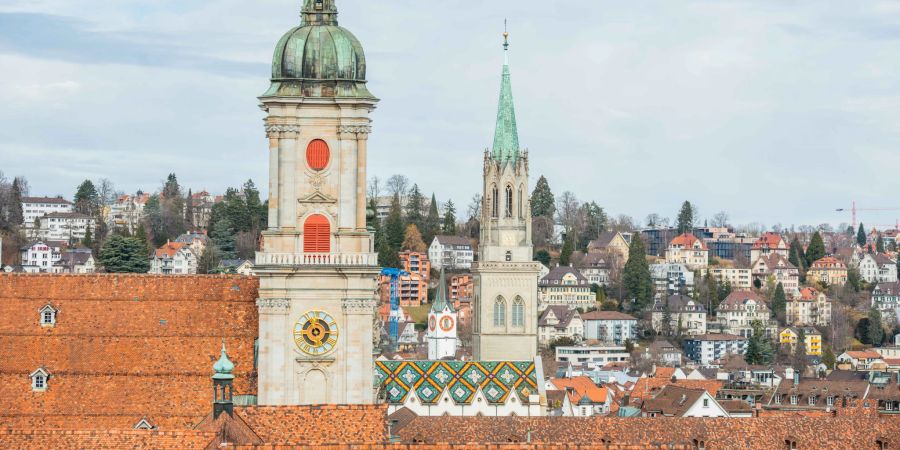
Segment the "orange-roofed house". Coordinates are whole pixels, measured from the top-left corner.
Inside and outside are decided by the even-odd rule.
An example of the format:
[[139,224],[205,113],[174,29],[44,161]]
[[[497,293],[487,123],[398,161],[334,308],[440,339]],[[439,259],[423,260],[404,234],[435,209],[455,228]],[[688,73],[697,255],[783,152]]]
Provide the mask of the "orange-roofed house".
[[708,265],[708,260],[709,250],[705,243],[690,233],[684,233],[674,238],[669,244],[666,251],[666,259],[667,263],[682,264],[693,270],[706,268]]
[[780,234],[772,232],[766,232],[755,242],[751,248],[750,262],[756,261],[763,256],[768,256],[772,254],[779,254],[786,258],[789,257],[790,248],[788,243]]
[[882,370],[886,369],[886,364],[882,358],[881,354],[872,349],[868,349],[860,351],[847,351],[837,357],[837,362],[839,367],[845,365],[854,370],[861,371]]
[[198,258],[190,246],[182,242],[168,242],[156,250],[151,261],[151,268],[149,273],[154,274],[170,274],[174,275],[197,274]]
[[554,378],[549,380],[547,390],[560,390],[566,393],[562,406],[562,416],[588,417],[608,414],[613,403],[613,394],[611,390],[605,387],[598,387],[587,375],[570,378]]
[[847,265],[838,259],[832,256],[826,256],[812,263],[807,273],[807,280],[816,282],[825,285],[845,284],[847,282],[848,272]]

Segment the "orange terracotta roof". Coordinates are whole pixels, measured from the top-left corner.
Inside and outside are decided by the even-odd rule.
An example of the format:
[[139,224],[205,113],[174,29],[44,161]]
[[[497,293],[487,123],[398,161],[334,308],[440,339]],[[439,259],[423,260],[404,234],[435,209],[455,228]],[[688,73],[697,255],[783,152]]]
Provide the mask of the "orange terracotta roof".
[[387,405],[314,405],[312,406],[266,406],[239,408],[235,410],[246,423],[264,442],[275,445],[308,444],[358,444],[387,442],[389,438],[387,427]]
[[179,250],[185,246],[185,243],[175,242],[168,242],[156,250],[155,254],[157,258],[162,258],[167,257],[171,258],[175,256]]
[[205,449],[215,439],[215,433],[184,430],[173,432],[150,430],[102,430],[96,431],[76,430],[22,430],[0,429],[0,448],[23,450],[39,450],[52,449],[56,450],[81,449],[135,449],[182,450]]
[[560,390],[565,390],[570,387],[574,392],[570,393],[570,400],[573,404],[577,404],[585,394],[592,402],[599,403],[605,403],[607,400],[607,388],[596,386],[592,380],[586,376],[580,376],[571,378],[555,378],[550,380],[555,387]]
[[671,246],[679,245],[684,248],[693,248],[694,245],[698,243],[703,250],[707,250],[708,249],[705,243],[692,234],[690,233],[684,233],[672,239],[672,241],[668,244]]
[[[145,416],[163,429],[184,428],[194,425],[209,412],[211,401],[211,369],[225,340],[230,359],[235,363],[235,394],[256,394],[253,354],[258,325],[256,304],[258,280],[250,277],[230,276],[199,276],[171,277],[148,275],[48,275],[0,274],[0,303],[4,309],[4,320],[0,322],[0,423],[15,427],[79,428],[84,429],[129,428]],[[46,392],[32,392],[28,375],[39,366],[50,372],[49,387]],[[38,311],[48,303],[59,311],[55,327],[40,327]]]
[[655,373],[655,378],[662,378],[671,379],[675,372],[675,368],[671,367],[657,367]]
[[784,249],[788,247],[781,235],[773,232],[766,232],[753,244],[752,249]]
[[815,300],[818,298],[819,292],[815,289],[811,287],[806,287],[800,290],[800,300]]
[[870,349],[862,351],[850,351],[846,352],[851,358],[858,359],[880,359],[881,355],[877,352]]
[[812,263],[809,269],[846,269],[847,267],[843,262],[832,256],[826,256],[819,259]]
[[630,393],[631,399],[640,399],[645,400],[653,397],[664,387],[668,385],[674,385],[691,389],[704,389],[714,397],[717,393],[724,385],[724,381],[714,380],[678,380],[672,384],[671,377],[667,378],[657,376],[655,377],[647,377],[638,379]]

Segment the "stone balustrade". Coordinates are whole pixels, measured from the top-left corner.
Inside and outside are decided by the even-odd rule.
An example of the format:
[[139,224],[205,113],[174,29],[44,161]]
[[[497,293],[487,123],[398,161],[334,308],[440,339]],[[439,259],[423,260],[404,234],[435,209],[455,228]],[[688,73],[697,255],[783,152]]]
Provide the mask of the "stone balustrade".
[[377,253],[278,253],[256,252],[255,264],[259,266],[272,265],[291,266],[378,266]]

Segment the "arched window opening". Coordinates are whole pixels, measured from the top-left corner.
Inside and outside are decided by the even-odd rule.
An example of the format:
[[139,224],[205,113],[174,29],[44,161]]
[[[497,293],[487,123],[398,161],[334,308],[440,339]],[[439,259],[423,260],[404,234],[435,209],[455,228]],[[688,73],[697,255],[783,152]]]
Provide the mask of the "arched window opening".
[[316,214],[307,218],[304,224],[304,253],[330,253],[330,224],[328,220],[324,215]]
[[502,297],[498,297],[495,301],[493,314],[494,318],[494,326],[506,326],[505,312],[506,314],[506,302]]
[[521,297],[517,297],[513,303],[512,312],[512,325],[515,327],[524,327],[524,321],[525,309],[524,302]]
[[330,156],[329,148],[326,142],[320,139],[315,139],[308,144],[306,152],[307,163],[312,170],[319,171],[324,169],[328,164]]
[[492,186],[491,203],[492,201],[491,208],[491,218],[499,218],[499,194],[496,185]]
[[511,186],[507,185],[506,188],[505,216],[507,218],[512,218],[513,210],[513,191]]

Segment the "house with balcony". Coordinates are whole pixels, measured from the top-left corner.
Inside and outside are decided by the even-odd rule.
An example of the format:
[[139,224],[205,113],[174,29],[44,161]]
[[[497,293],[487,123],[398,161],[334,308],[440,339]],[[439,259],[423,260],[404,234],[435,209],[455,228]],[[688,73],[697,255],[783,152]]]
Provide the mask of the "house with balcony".
[[443,268],[449,271],[458,270],[470,270],[474,259],[474,251],[471,243],[468,238],[457,236],[435,236],[428,249],[428,257],[434,269],[439,270]]
[[[400,307],[420,306],[428,302],[428,282],[420,274],[407,272],[398,276],[397,293]],[[382,303],[390,303],[391,279],[390,275],[380,275],[379,286],[381,299]]]
[[174,275],[197,274],[198,257],[191,248],[183,243],[175,242],[168,242],[155,251],[151,263],[151,268],[149,273],[153,274]]
[[649,265],[653,286],[655,299],[664,298],[670,295],[682,293],[690,293],[694,291],[695,283],[695,274],[683,264],[667,263],[657,263]]
[[548,382],[547,391],[551,396],[553,391],[565,391],[561,408],[561,417],[586,417],[601,416],[609,414],[611,406],[614,402],[614,396],[609,388],[597,386],[587,375],[569,378],[551,378]]
[[48,241],[38,240],[21,248],[21,260],[22,270],[27,273],[37,273],[41,272],[48,273],[52,272],[54,266],[62,257],[62,253],[65,243],[57,241]]
[[708,259],[709,251],[705,243],[690,233],[685,233],[676,237],[670,241],[666,250],[666,262],[672,264],[682,264],[691,270],[705,269],[708,265]]
[[746,354],[748,339],[747,337],[730,334],[703,334],[705,335],[693,336],[685,339],[683,348],[686,356],[693,361],[703,365],[707,365],[711,364],[715,361],[719,361],[729,355],[742,355]]
[[609,284],[610,276],[610,266],[607,261],[608,257],[601,253],[586,253],[575,266],[578,271],[588,280],[589,284],[593,285],[604,286]]
[[540,315],[538,322],[538,344],[544,347],[548,346],[556,339],[565,337],[570,338],[577,342],[582,341],[584,334],[584,328],[583,321],[577,310],[569,308],[563,305],[556,305],[552,306],[548,306]]
[[413,274],[414,273],[419,275],[427,282],[430,280],[431,264],[427,254],[423,253],[409,251],[399,252],[399,256],[403,269],[409,273]]
[[[706,308],[702,304],[687,296],[676,293],[656,302],[650,312],[651,326],[656,333],[670,336],[677,335],[699,335],[706,334],[707,330],[706,324],[707,316]],[[668,323],[665,322],[668,316]]]
[[587,340],[594,340],[606,343],[614,343],[618,345],[623,345],[627,340],[634,341],[636,337],[637,319],[630,315],[615,311],[593,311],[580,315],[584,323],[584,338]]
[[782,347],[786,347],[790,352],[794,352],[795,348],[799,341],[800,330],[802,329],[805,339],[806,354],[812,356],[822,356],[822,336],[820,332],[814,328],[810,327],[786,327],[779,334],[779,343]]
[[826,286],[831,285],[842,285],[847,282],[848,272],[847,264],[832,256],[825,256],[811,264],[806,276],[808,282],[815,282]]
[[883,319],[894,322],[900,318],[900,282],[895,282],[891,283],[878,283],[874,288],[871,294],[871,307],[881,311]]
[[897,266],[897,262],[886,254],[880,253],[875,254],[869,253],[865,253],[860,260],[858,265],[860,277],[869,283],[892,283],[898,281]]
[[65,251],[61,254],[61,258],[53,264],[52,271],[54,273],[87,274],[96,273],[96,262],[93,256],[91,249],[87,248],[80,248]]
[[799,296],[787,300],[786,305],[786,323],[798,326],[826,326],[831,323],[832,305],[831,300],[823,293],[811,287],[806,287],[800,290]]
[[39,219],[49,214],[56,213],[68,213],[73,211],[74,205],[75,204],[61,197],[22,197],[22,201],[23,225],[26,229],[36,228]]
[[836,360],[839,367],[846,370],[863,371],[882,370],[886,369],[886,364],[880,353],[872,349],[858,351],[847,351],[838,356]]
[[39,228],[32,231],[42,239],[64,241],[70,242],[83,240],[90,229],[92,236],[96,236],[96,221],[90,216],[84,214],[73,212],[54,212],[38,218]]
[[752,278],[751,269],[716,266],[710,266],[706,271],[706,275],[714,278],[717,282],[730,285],[734,289],[747,290],[752,288]]

